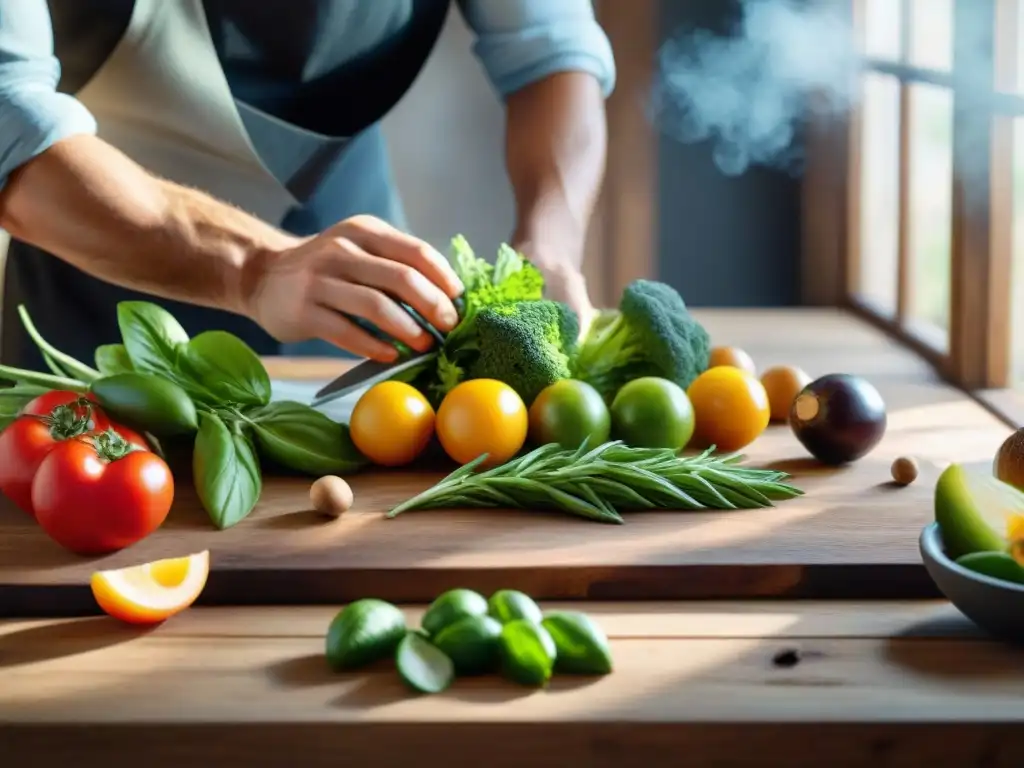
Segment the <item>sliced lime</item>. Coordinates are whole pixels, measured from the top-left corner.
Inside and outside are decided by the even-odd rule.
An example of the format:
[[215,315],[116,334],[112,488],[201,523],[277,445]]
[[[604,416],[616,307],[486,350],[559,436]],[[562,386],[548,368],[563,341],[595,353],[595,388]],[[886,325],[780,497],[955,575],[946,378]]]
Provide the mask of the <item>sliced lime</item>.
[[399,644],[396,654],[396,666],[400,676],[407,685],[416,691],[429,694],[441,692],[450,686],[455,677],[455,670],[451,659],[442,651],[416,632],[409,632]]

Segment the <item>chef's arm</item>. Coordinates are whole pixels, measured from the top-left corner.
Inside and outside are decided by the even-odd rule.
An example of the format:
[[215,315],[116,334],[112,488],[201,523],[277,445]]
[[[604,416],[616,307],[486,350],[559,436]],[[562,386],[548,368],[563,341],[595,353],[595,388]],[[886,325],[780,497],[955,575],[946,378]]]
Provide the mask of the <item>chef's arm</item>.
[[116,149],[91,134],[80,134],[60,140],[10,173],[0,194],[0,226],[16,238],[40,247],[95,277],[155,295],[243,313],[254,276],[248,274],[254,254],[280,251],[297,241],[249,214],[202,193],[154,177]]
[[85,106],[71,96],[56,91],[60,66],[53,54],[53,32],[46,0],[0,0],[0,226],[15,237],[47,250],[96,277],[158,295],[238,310],[246,283],[247,255],[281,245],[288,237],[247,214],[199,192],[159,180],[96,136],[96,122]]
[[544,271],[550,297],[568,302],[585,321],[592,311],[581,271],[585,236],[603,176],[606,144],[605,99],[614,87],[616,69],[610,42],[595,17],[592,0],[458,0],[464,17],[476,35],[475,51],[496,91],[506,101],[506,163],[516,202],[516,226],[513,243]]
[[581,266],[584,239],[604,173],[606,142],[604,101],[598,81],[588,73],[566,72],[552,75],[529,85],[509,96],[507,105],[506,163],[516,202],[516,228],[514,239],[518,246],[532,253],[535,261],[550,273],[565,267],[578,270]]

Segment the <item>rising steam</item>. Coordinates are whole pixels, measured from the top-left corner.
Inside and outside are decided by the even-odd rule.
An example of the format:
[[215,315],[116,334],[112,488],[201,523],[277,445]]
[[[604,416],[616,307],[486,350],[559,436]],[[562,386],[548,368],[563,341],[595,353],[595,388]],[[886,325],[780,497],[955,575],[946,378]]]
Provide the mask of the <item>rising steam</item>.
[[811,107],[832,111],[846,110],[853,98],[857,57],[849,22],[824,4],[777,0],[741,0],[742,15],[729,36],[717,36],[705,30],[689,30],[668,41],[660,50],[652,102],[654,122],[667,135],[685,143],[712,142],[714,161],[723,173],[735,177],[754,164],[799,172],[803,155],[797,134]]

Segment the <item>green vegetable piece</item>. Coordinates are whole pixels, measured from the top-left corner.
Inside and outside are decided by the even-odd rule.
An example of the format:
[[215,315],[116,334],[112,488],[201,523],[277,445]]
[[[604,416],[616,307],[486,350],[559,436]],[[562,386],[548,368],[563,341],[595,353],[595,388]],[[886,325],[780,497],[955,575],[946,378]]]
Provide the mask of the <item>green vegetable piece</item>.
[[540,608],[529,596],[520,591],[505,589],[494,593],[488,601],[488,614],[503,624],[520,619],[539,624],[542,620],[543,616]]
[[18,312],[26,333],[39,349],[48,365],[55,374],[61,376],[69,376],[84,382],[92,381],[100,376],[100,372],[84,364],[56,348],[44,339],[34,324],[27,309],[24,305],[18,305]]
[[95,354],[95,363],[101,374],[108,376],[120,373],[130,372],[134,370],[126,348],[123,344],[106,344],[97,348]]
[[579,322],[576,314],[562,302],[546,301],[525,301],[482,308],[477,315],[472,329],[478,354],[467,366],[468,378],[490,378],[505,382],[516,391],[527,405],[531,404],[538,394],[549,385],[572,376],[572,362],[579,334]]
[[710,358],[710,336],[704,327],[690,314],[678,292],[667,284],[649,280],[637,280],[625,287],[617,309],[602,312],[587,331],[574,362],[574,377],[590,382],[609,403],[619,389],[628,381],[647,376],[658,376],[674,382],[685,390],[708,366]]
[[552,637],[542,625],[523,619],[516,619],[504,625],[501,635],[500,650],[502,674],[509,679],[522,685],[537,687],[544,687],[551,679],[557,656],[557,647]]
[[463,236],[459,235],[452,240],[452,265],[465,286],[459,324],[446,337],[438,359],[435,380],[427,385],[437,402],[465,376],[464,357],[473,358],[481,349],[475,334],[475,327],[478,314],[483,308],[519,302],[535,302],[543,299],[544,282],[541,273],[520,254],[506,244],[500,247],[494,267],[486,261],[477,257]]
[[213,404],[228,403],[247,406],[264,405],[270,402],[271,394],[270,378],[259,357],[245,342],[228,332],[215,330],[200,333],[179,349],[178,367],[181,372],[198,385],[199,393],[213,398]]
[[189,335],[171,313],[155,303],[140,301],[125,301],[119,303],[117,309],[118,324],[126,350],[134,369],[139,371],[167,375],[178,380],[177,363],[179,347],[189,342]]
[[193,452],[193,480],[197,494],[212,522],[222,530],[239,523],[251,512],[258,500],[262,489],[262,475],[256,454],[249,439],[235,421],[230,426],[216,414],[204,413],[200,415],[200,425]]
[[477,592],[468,589],[456,588],[439,595],[428,608],[421,621],[422,628],[431,636],[435,636],[446,627],[464,617],[484,615],[488,613],[488,605],[487,600]]
[[1005,552],[986,551],[970,553],[962,556],[954,561],[959,565],[972,571],[991,578],[1015,584],[1024,584],[1024,568],[1014,560],[1012,556]]
[[326,658],[331,668],[337,671],[357,668],[395,655],[399,645],[406,636],[406,624],[405,617],[401,610],[392,604],[375,598],[366,598],[351,603],[338,613],[329,626],[326,637]]
[[29,384],[10,387],[0,387],[0,430],[4,429],[19,416],[26,405],[37,397],[48,392],[49,388]]
[[368,463],[352,442],[348,428],[309,406],[297,402],[278,401],[246,414],[252,423],[258,450],[265,457],[287,468],[312,475],[341,474],[358,470]]
[[458,675],[477,675],[489,673],[495,669],[499,659],[502,625],[490,616],[482,615],[464,617],[447,626],[433,637],[433,643],[451,659]]
[[159,437],[183,435],[195,432],[198,426],[196,407],[184,390],[172,381],[154,374],[135,372],[127,372],[103,377],[92,382],[89,388],[99,404],[113,419],[131,427],[153,433]]
[[556,671],[573,674],[602,675],[609,674],[613,667],[608,640],[602,629],[585,613],[573,611],[548,612],[541,623],[554,640],[557,651]]
[[452,660],[442,651],[416,632],[409,632],[399,644],[396,655],[396,667],[403,681],[415,691],[430,694],[441,692],[449,687],[455,679],[455,669]]
[[557,510],[599,522],[623,524],[622,511],[652,509],[686,510],[754,508],[772,506],[774,500],[798,497],[804,492],[785,481],[789,476],[782,471],[740,467],[741,455],[714,455],[712,448],[696,456],[681,456],[669,449],[629,447],[615,440],[591,448],[585,443],[575,450],[566,450],[555,444],[544,445],[499,466],[482,472],[476,471],[484,458],[478,458],[460,467],[428,489],[390,509],[388,519],[409,510],[445,507],[474,508],[517,508],[535,510]]

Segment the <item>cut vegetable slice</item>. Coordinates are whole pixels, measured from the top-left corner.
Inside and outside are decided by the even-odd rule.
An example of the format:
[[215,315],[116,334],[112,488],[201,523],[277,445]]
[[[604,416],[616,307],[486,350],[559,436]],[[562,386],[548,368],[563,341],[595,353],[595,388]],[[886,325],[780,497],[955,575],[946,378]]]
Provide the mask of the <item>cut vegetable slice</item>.
[[193,604],[204,588],[209,574],[209,551],[203,551],[185,557],[165,559],[121,569],[94,572],[91,578],[91,588],[97,603],[107,614],[126,622],[136,624],[152,624],[161,622]]
[[396,655],[396,665],[399,673],[404,682],[415,691],[429,694],[438,693],[448,688],[455,678],[454,664],[448,656],[429,641],[415,632],[409,632],[399,644]]

